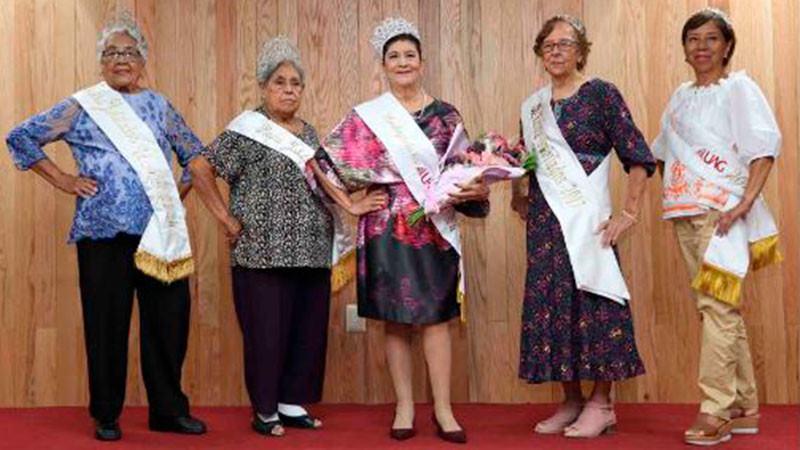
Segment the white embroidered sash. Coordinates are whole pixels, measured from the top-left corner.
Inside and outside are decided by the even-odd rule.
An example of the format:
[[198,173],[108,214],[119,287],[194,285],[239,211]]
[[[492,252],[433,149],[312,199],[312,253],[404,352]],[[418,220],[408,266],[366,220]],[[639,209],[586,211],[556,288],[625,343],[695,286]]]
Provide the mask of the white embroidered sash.
[[[734,143],[719,142],[711,133],[696,127],[692,128],[692,134],[702,137],[707,146],[693,146],[683,139],[675,129],[675,124],[663,124],[669,152],[666,156],[665,173],[675,164],[683,164],[693,173],[704,180],[727,189],[731,193],[724,207],[725,212],[732,209],[740,202],[744,194],[749,174],[749,168],[740,161]],[[750,244],[778,236],[778,229],[764,199],[760,196],[754,203],[744,220],[735,221],[725,236],[714,234],[704,255],[704,264],[743,280],[751,265]],[[719,289],[713,293],[719,298],[734,304],[738,303],[738,292],[726,295]],[[756,263],[756,267],[761,267],[763,263]],[[697,285],[702,272],[695,281]]]
[[[357,113],[386,148],[390,157],[417,203],[424,205],[427,197],[426,192],[440,175],[440,159],[433,145],[408,112],[391,93],[387,92],[376,98],[355,107]],[[459,230],[454,207],[445,207],[438,213],[429,216],[441,236],[462,256]],[[458,298],[462,301],[464,291],[463,258],[460,258],[459,294]]]
[[152,131],[120,94],[105,83],[101,83],[78,92],[73,96],[133,168],[143,186],[153,211],[134,257],[137,268],[148,275],[168,283],[189,276],[194,268],[184,210],[170,166]]
[[631,298],[617,260],[612,248],[602,246],[601,237],[596,231],[600,224],[611,216],[611,206],[608,179],[610,168],[610,154],[588,177],[560,130],[550,107],[552,92],[551,85],[539,90],[523,103],[521,114],[524,140],[528,149],[537,153],[536,177],[545,199],[560,223],[577,287],[582,290],[600,295],[622,305]]
[[[264,115],[254,111],[245,111],[238,116],[228,125],[227,129],[251,139],[286,156],[293,161],[313,189],[313,173],[306,169],[306,165],[315,156],[315,150],[293,134],[269,119]],[[332,249],[332,266],[336,264],[354,249],[353,241],[349,226],[343,222],[337,207],[329,202],[325,202],[333,218],[334,230],[334,239]]]

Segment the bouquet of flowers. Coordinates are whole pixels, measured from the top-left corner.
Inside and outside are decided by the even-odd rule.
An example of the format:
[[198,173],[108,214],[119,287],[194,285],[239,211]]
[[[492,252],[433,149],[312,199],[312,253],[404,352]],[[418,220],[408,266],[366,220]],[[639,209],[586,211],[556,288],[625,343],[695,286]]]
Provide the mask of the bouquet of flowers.
[[460,187],[479,177],[489,184],[499,181],[517,178],[536,168],[536,154],[520,146],[510,146],[505,138],[493,131],[481,134],[475,141],[469,142],[462,126],[459,124],[440,163],[440,175],[427,186],[426,198],[422,205],[409,216],[408,223],[413,226],[427,215],[438,213],[451,202],[450,194],[459,191]]

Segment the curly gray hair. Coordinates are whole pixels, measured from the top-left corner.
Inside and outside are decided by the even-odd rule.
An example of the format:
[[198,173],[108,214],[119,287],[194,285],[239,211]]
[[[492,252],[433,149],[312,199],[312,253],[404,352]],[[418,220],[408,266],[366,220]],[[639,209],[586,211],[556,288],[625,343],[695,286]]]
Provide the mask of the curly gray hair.
[[147,61],[148,51],[148,46],[145,38],[141,30],[128,12],[123,12],[118,19],[111,23],[106,25],[100,33],[97,42],[97,57],[99,62],[111,36],[117,33],[125,33],[136,41],[136,47],[145,62]]
[[265,85],[272,75],[283,63],[288,62],[298,71],[302,83],[305,84],[305,80],[304,71],[301,64],[300,54],[296,47],[284,36],[279,36],[264,43],[261,48],[259,55],[256,72],[257,80],[260,85]]

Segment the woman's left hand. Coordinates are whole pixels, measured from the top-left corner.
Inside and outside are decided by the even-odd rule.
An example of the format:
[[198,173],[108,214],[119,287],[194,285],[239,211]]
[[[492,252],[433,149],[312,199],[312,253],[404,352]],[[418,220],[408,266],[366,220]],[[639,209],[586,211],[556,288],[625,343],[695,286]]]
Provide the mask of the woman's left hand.
[[729,231],[736,220],[744,219],[749,211],[751,206],[750,204],[743,202],[727,212],[722,212],[715,222],[716,228],[716,234],[719,236],[725,236]]
[[383,209],[388,206],[389,200],[388,194],[383,189],[378,189],[371,191],[360,200],[352,202],[347,211],[352,215],[356,217]]
[[472,201],[483,201],[488,199],[490,192],[489,185],[483,180],[482,174],[464,184],[455,184],[459,189],[459,191],[449,194],[452,203],[457,204]]
[[602,233],[602,247],[607,247],[616,245],[621,235],[637,222],[633,219],[624,215],[618,215],[600,224],[596,231],[596,234]]

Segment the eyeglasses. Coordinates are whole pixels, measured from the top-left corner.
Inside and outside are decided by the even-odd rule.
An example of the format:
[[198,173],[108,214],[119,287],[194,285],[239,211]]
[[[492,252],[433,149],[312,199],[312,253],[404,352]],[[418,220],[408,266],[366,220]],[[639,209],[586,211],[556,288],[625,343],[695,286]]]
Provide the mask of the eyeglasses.
[[291,91],[296,92],[301,92],[305,86],[299,80],[295,80],[287,81],[280,79],[273,81],[269,83],[269,87],[273,90],[278,92],[286,90],[287,88]]
[[139,59],[141,57],[141,53],[135,49],[126,49],[121,51],[113,50],[107,50],[102,53],[102,58],[108,61],[130,61]]
[[556,48],[561,51],[565,51],[569,50],[578,46],[578,42],[571,40],[563,40],[555,42],[549,42],[545,43],[540,47],[542,54],[548,54],[553,52]]

